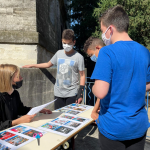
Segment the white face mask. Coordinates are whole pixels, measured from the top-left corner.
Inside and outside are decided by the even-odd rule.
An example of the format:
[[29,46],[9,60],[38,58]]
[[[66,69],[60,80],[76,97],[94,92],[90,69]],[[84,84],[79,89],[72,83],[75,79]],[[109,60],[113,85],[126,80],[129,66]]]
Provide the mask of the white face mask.
[[109,39],[107,39],[105,35],[110,27],[110,26],[106,29],[105,33],[102,34],[102,39],[106,46],[111,44],[111,38],[112,34],[111,34]]
[[63,44],[63,47],[66,52],[68,52],[72,50],[73,49],[73,45]]

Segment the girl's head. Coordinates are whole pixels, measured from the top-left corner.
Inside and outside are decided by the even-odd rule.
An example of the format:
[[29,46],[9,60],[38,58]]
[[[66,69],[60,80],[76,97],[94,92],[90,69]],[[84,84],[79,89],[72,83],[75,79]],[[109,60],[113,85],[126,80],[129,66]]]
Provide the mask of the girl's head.
[[0,91],[1,93],[6,92],[10,92],[12,90],[12,86],[17,84],[15,83],[18,82],[22,80],[22,77],[20,75],[20,71],[19,67],[15,66],[17,65],[7,64],[1,64],[0,67]]

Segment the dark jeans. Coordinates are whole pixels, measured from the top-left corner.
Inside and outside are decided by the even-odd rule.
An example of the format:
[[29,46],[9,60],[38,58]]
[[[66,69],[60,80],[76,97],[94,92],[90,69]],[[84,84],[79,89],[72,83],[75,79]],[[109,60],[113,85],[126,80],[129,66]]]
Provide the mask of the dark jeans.
[[101,150],[144,150],[145,140],[146,138],[146,134],[143,136],[139,138],[130,140],[122,141],[114,141],[107,138],[99,132],[99,136],[100,146]]
[[55,99],[57,99],[54,103],[55,110],[70,104],[75,103],[76,99],[77,96],[69,97],[65,98],[57,97],[55,95]]

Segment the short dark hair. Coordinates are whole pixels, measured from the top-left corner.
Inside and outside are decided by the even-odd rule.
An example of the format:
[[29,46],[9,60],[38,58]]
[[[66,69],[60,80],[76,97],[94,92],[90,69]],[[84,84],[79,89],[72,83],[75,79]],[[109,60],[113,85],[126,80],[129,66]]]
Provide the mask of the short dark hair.
[[96,37],[91,37],[93,36],[89,37],[86,41],[84,45],[84,52],[87,52],[88,49],[90,49],[94,50],[97,45],[99,45],[103,47],[104,46],[105,46],[102,40]]
[[69,40],[75,41],[73,40],[75,40],[74,31],[71,29],[65,29],[62,34],[62,39]]
[[102,14],[101,18],[100,19],[100,23],[101,21],[103,25],[107,27],[111,26],[109,25],[114,25],[116,28],[118,32],[128,32],[129,24],[129,18],[127,14],[121,5],[116,5],[118,6],[115,6],[111,8],[110,8]]

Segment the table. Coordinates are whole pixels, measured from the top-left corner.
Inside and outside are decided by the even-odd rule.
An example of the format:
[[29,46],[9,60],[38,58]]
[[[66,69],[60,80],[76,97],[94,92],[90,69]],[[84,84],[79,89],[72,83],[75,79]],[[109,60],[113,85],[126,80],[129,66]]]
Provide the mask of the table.
[[[91,117],[91,113],[93,109],[93,106],[92,108],[76,116],[78,116],[87,118],[91,119],[88,122],[77,131],[68,137],[63,136],[56,134],[48,132],[42,137],[41,136],[40,142],[40,146],[38,146],[37,141],[38,140],[35,140],[19,148],[18,150],[50,150],[54,150],[68,140],[75,136],[76,134],[87,126],[91,124],[94,120]],[[37,117],[34,118],[32,122],[28,123],[24,123],[24,125],[25,125],[36,128],[54,119],[58,117],[62,114],[61,112],[53,111],[53,113],[51,114],[42,114],[41,116]]]

